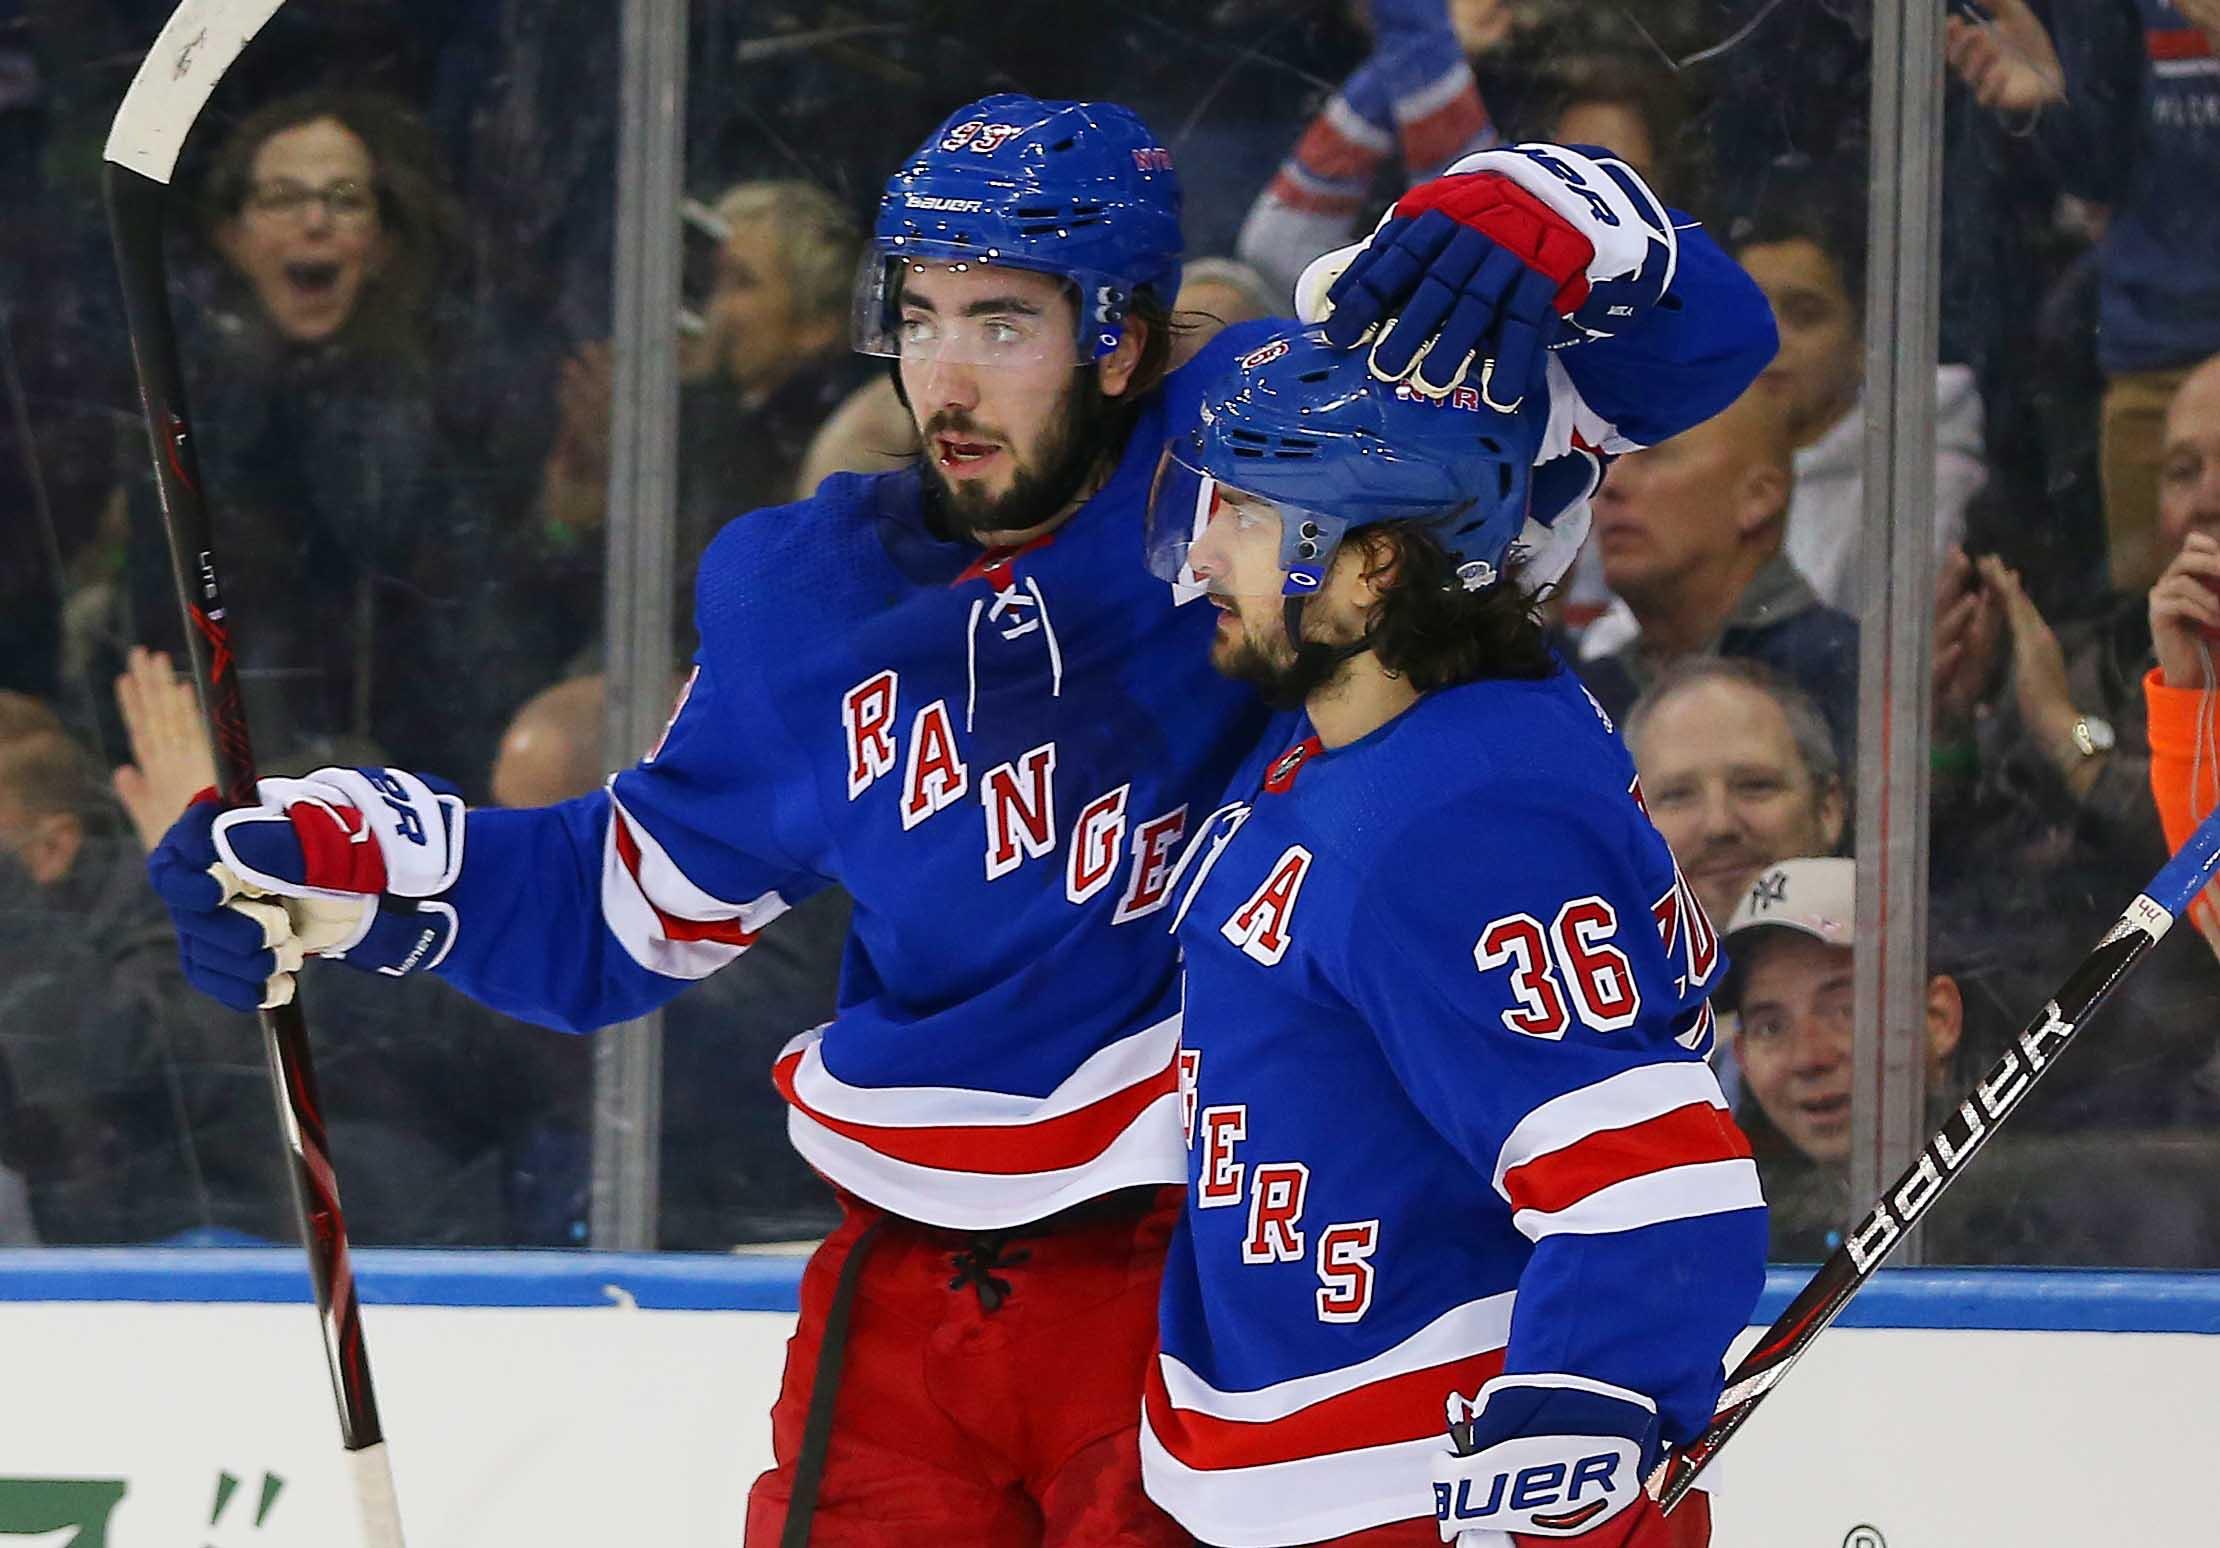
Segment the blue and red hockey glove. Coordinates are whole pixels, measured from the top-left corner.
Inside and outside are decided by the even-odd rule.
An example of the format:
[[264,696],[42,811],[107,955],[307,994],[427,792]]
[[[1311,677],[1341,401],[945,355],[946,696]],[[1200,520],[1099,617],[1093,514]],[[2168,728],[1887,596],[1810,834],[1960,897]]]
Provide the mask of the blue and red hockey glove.
[[258,783],[259,804],[227,810],[207,791],[175,823],[148,859],[149,878],[167,906],[178,934],[186,977],[194,986],[229,1007],[248,1011],[285,1004],[294,996],[294,975],[307,955],[324,956],[393,976],[435,966],[452,944],[457,923],[454,908],[439,899],[455,882],[461,864],[464,805],[449,786],[401,770],[325,768],[302,779],[265,779]]
[[1625,162],[1595,147],[1523,144],[1478,152],[1398,199],[1370,239],[1316,259],[1297,286],[1297,311],[1305,322],[1323,322],[1329,340],[1346,348],[1368,343],[1370,369],[1383,381],[1405,381],[1424,396],[1443,397],[1472,378],[1492,405],[1509,412],[1538,378],[1545,349],[1626,331],[1663,297],[1672,280],[1679,250],[1675,228],[1664,206]]
[[1709,1498],[1692,1492],[1668,1518],[1644,1490],[1645,1470],[1658,1451],[1656,1410],[1646,1397],[1606,1383],[1568,1375],[1526,1375],[1497,1377],[1469,1402],[1456,1394],[1448,1400],[1452,1449],[1435,1459],[1435,1516],[1444,1542],[1490,1546],[1508,1540],[1518,1548],[1705,1548],[1709,1541]]

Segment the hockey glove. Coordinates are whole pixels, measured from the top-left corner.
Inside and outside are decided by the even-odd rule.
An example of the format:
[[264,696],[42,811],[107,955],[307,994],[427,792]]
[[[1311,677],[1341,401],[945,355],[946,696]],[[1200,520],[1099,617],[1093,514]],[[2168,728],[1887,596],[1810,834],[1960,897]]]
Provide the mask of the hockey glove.
[[262,779],[258,805],[227,810],[208,791],[174,824],[149,859],[149,874],[178,931],[186,976],[197,988],[236,1010],[281,1006],[294,996],[294,974],[306,956],[319,955],[394,976],[437,965],[452,943],[457,922],[453,908],[439,899],[460,873],[464,806],[451,788],[400,770],[326,768],[303,779]]
[[1567,1542],[1585,1548],[1670,1548],[1708,1543],[1708,1502],[1693,1495],[1668,1519],[1643,1490],[1644,1466],[1657,1448],[1655,1407],[1638,1394],[1594,1380],[1562,1375],[1519,1375],[1491,1380],[1471,1402],[1453,1394],[1448,1401],[1452,1450],[1437,1457],[1434,1472],[1436,1519],[1444,1541],[1467,1545],[1499,1544],[1506,1532],[1517,1548],[1551,1548]]
[[1597,148],[1525,144],[1475,153],[1397,200],[1369,240],[1314,260],[1297,286],[1297,312],[1304,322],[1324,322],[1328,340],[1345,347],[1369,344],[1369,368],[1382,381],[1404,381],[1427,397],[1445,397],[1478,369],[1478,386],[1491,405],[1508,413],[1536,380],[1546,348],[1617,334],[1636,323],[1667,291],[1677,262],[1676,232],[1661,203],[1626,163]]

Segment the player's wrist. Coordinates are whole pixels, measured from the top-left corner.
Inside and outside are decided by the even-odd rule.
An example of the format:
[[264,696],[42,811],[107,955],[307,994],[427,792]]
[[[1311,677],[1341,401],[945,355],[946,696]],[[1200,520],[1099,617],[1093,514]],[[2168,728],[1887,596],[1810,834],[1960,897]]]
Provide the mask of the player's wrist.
[[1642,1478],[1659,1449],[1656,1407],[1646,1396],[1610,1383],[1566,1373],[1522,1373],[1494,1378],[1470,1401],[1452,1393],[1449,1402],[1451,1450],[1437,1458],[1434,1470],[1435,1519],[1446,1540],[1468,1533],[1515,1533],[1547,1538],[1577,1537],[1615,1519],[1642,1496]]

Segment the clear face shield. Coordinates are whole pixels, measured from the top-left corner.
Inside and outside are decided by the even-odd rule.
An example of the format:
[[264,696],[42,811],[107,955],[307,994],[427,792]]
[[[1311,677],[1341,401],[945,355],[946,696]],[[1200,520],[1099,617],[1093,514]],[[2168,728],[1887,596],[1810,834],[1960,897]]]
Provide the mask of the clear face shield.
[[1107,277],[1083,271],[1068,276],[982,261],[894,256],[867,252],[859,268],[852,309],[852,342],[857,352],[934,367],[951,365],[1036,370],[1083,367],[1115,349],[1121,339],[1126,292]]
[[1172,584],[1181,602],[1205,594],[1263,599],[1307,596],[1319,590],[1349,522],[1303,506],[1250,493],[1200,470],[1177,448],[1161,456],[1144,518],[1150,572]]

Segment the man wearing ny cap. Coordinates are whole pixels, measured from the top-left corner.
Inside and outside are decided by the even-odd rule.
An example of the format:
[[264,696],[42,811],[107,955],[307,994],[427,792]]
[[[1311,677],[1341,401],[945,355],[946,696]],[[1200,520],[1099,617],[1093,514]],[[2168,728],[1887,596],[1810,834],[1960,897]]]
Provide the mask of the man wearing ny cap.
[[[1739,1016],[1732,1046],[1745,1083],[1740,1121],[1750,1138],[1772,1214],[1772,1252],[1775,1257],[1815,1258],[1831,1250],[1850,1214],[1843,1169],[1850,1150],[1853,1005],[1854,861],[1843,857],[1784,860],[1764,870],[1738,904],[1724,937],[1731,970],[1714,1005]],[[1943,1094],[1965,1022],[1963,996],[1953,976],[1932,974],[1925,995],[1928,1091]]]

